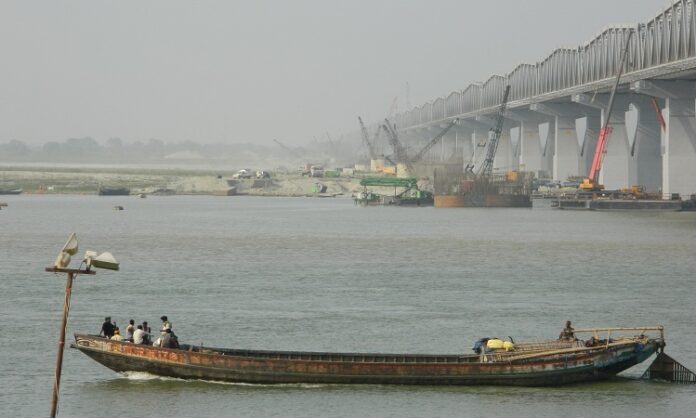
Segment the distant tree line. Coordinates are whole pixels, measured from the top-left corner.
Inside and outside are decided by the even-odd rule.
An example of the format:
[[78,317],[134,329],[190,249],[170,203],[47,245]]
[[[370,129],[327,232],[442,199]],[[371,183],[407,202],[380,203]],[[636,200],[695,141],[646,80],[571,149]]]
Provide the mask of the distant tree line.
[[273,158],[280,160],[293,161],[313,162],[330,161],[349,163],[353,156],[361,150],[347,141],[339,143],[312,141],[305,146],[290,146],[291,152],[275,144],[263,145],[248,143],[226,144],[202,144],[191,141],[175,142],[167,142],[156,139],[150,139],[143,141],[126,142],[116,137],[100,142],[91,137],[68,138],[62,142],[50,141],[40,145],[30,145],[18,140],[0,143],[0,162],[46,162],[69,163],[102,163],[106,164],[188,162],[213,159],[238,161]]
[[132,163],[161,162],[169,160],[183,160],[232,158],[251,153],[257,155],[272,156],[279,153],[268,146],[247,143],[243,144],[201,144],[189,141],[170,143],[155,139],[127,143],[119,138],[111,138],[101,143],[90,137],[70,138],[62,142],[50,141],[38,146],[33,146],[17,140],[12,140],[6,143],[0,143],[0,161],[13,162],[88,162],[111,163]]

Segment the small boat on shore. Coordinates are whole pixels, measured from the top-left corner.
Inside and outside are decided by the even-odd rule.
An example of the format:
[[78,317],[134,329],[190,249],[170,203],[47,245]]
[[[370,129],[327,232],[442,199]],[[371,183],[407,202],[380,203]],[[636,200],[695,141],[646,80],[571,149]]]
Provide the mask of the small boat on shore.
[[[505,349],[484,349],[478,354],[404,354],[273,351],[214,348],[182,344],[178,350],[116,341],[93,335],[75,334],[75,343],[71,345],[99,363],[117,372],[146,372],[154,375],[188,379],[268,384],[279,383],[443,385],[494,385],[547,386],[607,379],[647,359],[664,348],[664,327],[576,329],[576,334],[591,334],[588,340],[554,340],[529,343],[505,344]],[[622,335],[627,330],[633,334]]]
[[98,192],[98,196],[119,196],[130,195],[130,189],[125,187],[110,187],[102,186],[104,187],[99,187]]
[[22,193],[24,189],[20,188],[11,188],[13,189],[5,188],[0,188],[0,195],[18,195]]

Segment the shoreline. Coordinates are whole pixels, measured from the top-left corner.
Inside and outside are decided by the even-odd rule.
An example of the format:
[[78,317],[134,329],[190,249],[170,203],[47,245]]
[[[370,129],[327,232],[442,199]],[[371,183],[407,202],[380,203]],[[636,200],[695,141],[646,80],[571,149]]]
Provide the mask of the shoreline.
[[[32,195],[58,194],[63,195],[97,195],[100,187],[104,186],[130,189],[130,195],[164,193],[174,195],[255,196],[278,197],[332,197],[349,196],[361,188],[359,178],[347,177],[318,178],[304,177],[297,173],[273,173],[271,178],[261,179],[232,179],[234,171],[198,170],[176,168],[162,169],[109,168],[109,169],[77,167],[34,167],[0,166],[0,188],[23,188],[23,194]],[[317,183],[326,188],[318,187]]]

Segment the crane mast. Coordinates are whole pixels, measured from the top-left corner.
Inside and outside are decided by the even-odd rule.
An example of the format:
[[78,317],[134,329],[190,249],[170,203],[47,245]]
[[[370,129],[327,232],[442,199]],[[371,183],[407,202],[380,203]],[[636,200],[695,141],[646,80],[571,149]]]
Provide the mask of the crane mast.
[[402,163],[406,165],[408,171],[412,171],[412,166],[409,159],[405,148],[399,139],[397,134],[395,130],[391,125],[388,119],[385,119],[382,127],[388,135],[389,142],[394,151],[396,158],[398,163]]
[[478,171],[477,175],[488,177],[492,174],[493,165],[498,145],[502,132],[504,120],[504,116],[507,106],[510,89],[510,85],[507,85],[505,89],[502,101],[497,114],[494,128],[491,131],[485,158],[481,166]]
[[606,153],[606,149],[607,143],[613,129],[609,125],[614,103],[615,97],[624,69],[625,62],[628,55],[628,51],[630,46],[630,42],[633,32],[630,31],[627,39],[614,85],[611,93],[603,126],[600,130],[597,144],[596,145],[592,163],[589,170],[588,176],[579,187],[583,190],[590,191],[598,191],[604,189],[603,185],[599,184],[599,177],[604,157]]
[[[377,155],[373,142],[370,141],[368,132],[360,116],[358,116],[358,119],[360,124],[363,140],[368,149],[370,157],[373,160],[377,158]],[[376,134],[375,137],[377,136]]]

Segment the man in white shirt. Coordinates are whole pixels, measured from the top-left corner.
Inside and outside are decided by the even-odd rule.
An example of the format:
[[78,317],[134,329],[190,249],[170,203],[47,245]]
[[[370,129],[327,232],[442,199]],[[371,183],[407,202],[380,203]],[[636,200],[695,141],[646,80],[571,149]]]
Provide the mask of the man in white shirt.
[[145,331],[143,329],[142,325],[138,325],[136,330],[134,331],[133,336],[133,342],[136,344],[143,344],[144,342]]

